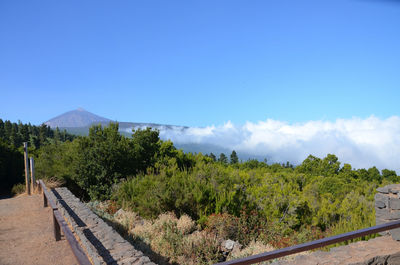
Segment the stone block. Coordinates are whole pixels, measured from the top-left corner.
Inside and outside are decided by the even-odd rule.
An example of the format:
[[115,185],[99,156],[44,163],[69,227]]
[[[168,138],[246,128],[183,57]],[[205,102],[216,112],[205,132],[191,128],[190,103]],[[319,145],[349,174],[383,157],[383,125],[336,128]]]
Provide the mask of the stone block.
[[395,253],[397,254],[394,254],[390,256],[389,257],[387,261],[387,264],[390,265],[400,264],[400,253]]
[[383,219],[394,220],[400,220],[400,211],[395,210],[395,211],[390,212],[389,217],[390,218],[385,218]]
[[128,265],[134,264],[138,259],[138,257],[129,257],[131,258],[127,258],[120,261],[119,263],[125,265],[125,264]]
[[379,192],[379,193],[388,194],[389,193],[389,189],[386,185],[385,187],[380,187],[375,190]]
[[[389,230],[391,231],[389,232],[394,240],[400,241],[400,228],[396,228],[398,229]],[[399,262],[398,264],[400,264]]]
[[388,199],[389,197],[390,196],[382,193],[376,193],[374,197],[375,199],[376,200],[386,202]]
[[375,207],[380,208],[378,209],[382,209],[386,207],[386,204],[382,201],[375,201]]
[[400,191],[397,189],[389,189],[389,192],[393,194],[398,194]]
[[400,199],[396,198],[390,198],[389,203],[389,208],[395,210],[400,210]]
[[381,193],[376,193],[374,197],[375,201],[382,201],[386,205],[388,204],[389,196]]
[[376,218],[384,219],[388,220],[389,218],[389,212],[387,208],[383,209],[378,208],[376,209],[375,210],[375,214]]
[[388,189],[390,193],[398,194],[397,193],[399,192],[400,188],[400,184],[391,184],[386,186]]
[[139,260],[138,260],[134,263],[138,265],[151,264],[155,264],[153,263],[152,263],[148,257],[142,256],[144,257],[140,257]]

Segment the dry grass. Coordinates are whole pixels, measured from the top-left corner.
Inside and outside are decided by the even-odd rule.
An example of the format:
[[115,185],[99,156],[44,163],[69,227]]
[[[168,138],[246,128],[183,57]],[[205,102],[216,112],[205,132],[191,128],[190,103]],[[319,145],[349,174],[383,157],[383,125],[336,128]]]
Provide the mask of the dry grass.
[[195,230],[196,226],[195,222],[187,215],[182,215],[177,222],[177,227],[179,231],[183,234],[189,234]]
[[[160,214],[155,220],[147,220],[143,219],[137,214],[133,212],[120,209],[113,215],[113,221],[121,225],[125,230],[133,239],[137,247],[153,259],[154,262],[161,264],[180,264],[184,265],[205,264],[215,263],[224,260],[223,252],[221,249],[221,241],[228,239],[220,236],[228,233],[221,233],[220,229],[206,229],[199,232],[196,228],[196,224],[188,215],[183,215],[178,219],[174,213],[170,212]],[[253,241],[248,246],[243,249],[234,249],[226,259],[230,260],[257,254],[274,250],[273,246],[257,241]],[[102,203],[97,203],[96,207],[102,211],[107,211],[109,204],[107,201]],[[219,219],[213,223],[216,228],[220,228],[220,224]]]
[[44,182],[47,188],[50,189],[51,189],[63,186],[65,183],[65,181],[53,178],[48,179],[44,180]]
[[263,242],[256,241],[252,241],[248,246],[241,250],[236,251],[232,251],[228,257],[228,260],[231,260],[241,258],[266,252],[273,251],[274,249],[271,245],[262,243]]
[[[123,220],[117,221],[121,223],[129,224],[127,227],[134,223],[133,227],[129,231],[132,236],[145,243],[150,247],[152,251],[164,257],[168,257],[170,263],[187,264],[201,264],[214,263],[218,261],[221,255],[219,249],[219,245],[221,240],[217,238],[215,234],[204,231],[194,231],[196,227],[195,223],[188,215],[183,215],[178,219],[174,213],[169,212],[159,215],[158,218],[152,221],[144,220],[140,222],[130,222]],[[135,214],[130,215],[126,214],[125,218],[136,218]]]
[[[135,213],[134,212],[126,211],[122,209],[120,209],[113,215],[114,217],[114,221],[118,222],[120,224],[124,227],[129,231],[132,229],[137,225],[143,223],[143,221],[141,217]],[[104,208],[107,209],[109,208]]]

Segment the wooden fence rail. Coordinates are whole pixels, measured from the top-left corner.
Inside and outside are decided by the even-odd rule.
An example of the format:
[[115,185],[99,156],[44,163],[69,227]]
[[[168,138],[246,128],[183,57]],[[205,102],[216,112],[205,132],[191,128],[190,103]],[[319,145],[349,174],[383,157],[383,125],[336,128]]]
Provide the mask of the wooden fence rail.
[[237,265],[248,264],[252,264],[269,260],[282,257],[293,254],[318,248],[337,243],[364,236],[388,230],[394,229],[400,227],[400,220],[392,222],[378,225],[367,228],[354,231],[338,235],[317,240],[293,246],[264,253],[234,260],[218,263],[218,265],[225,265],[232,264]]
[[59,211],[57,205],[52,199],[50,195],[50,191],[46,187],[43,181],[39,179],[36,183],[43,195],[43,203],[44,207],[50,206],[52,208],[53,222],[54,230],[54,234],[56,241],[61,240],[61,231],[62,231],[70,246],[76,258],[80,265],[90,265],[92,264],[81,247]]

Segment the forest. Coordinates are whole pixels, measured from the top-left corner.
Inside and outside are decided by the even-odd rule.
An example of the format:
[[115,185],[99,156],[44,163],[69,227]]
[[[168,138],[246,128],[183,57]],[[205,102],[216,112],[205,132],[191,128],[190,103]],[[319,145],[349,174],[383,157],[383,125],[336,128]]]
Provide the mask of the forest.
[[[333,153],[321,158],[309,155],[301,164],[294,166],[289,163],[269,163],[256,160],[240,161],[235,150],[230,154],[192,154],[176,149],[171,141],[161,141],[158,131],[150,128],[133,131],[131,138],[118,133],[118,124],[112,123],[105,127],[95,125],[91,127],[88,136],[73,136],[64,131],[50,129],[47,125],[35,126],[20,123],[3,122],[0,118],[0,177],[10,190],[12,185],[23,182],[23,167],[22,142],[28,141],[30,154],[35,157],[37,178],[58,182],[66,186],[77,196],[88,203],[99,215],[113,223],[118,223],[122,233],[127,233],[136,244],[142,243],[142,251],[148,248],[166,263],[190,264],[207,263],[253,254],[256,245],[266,249],[279,248],[375,225],[374,196],[376,187],[399,182],[400,178],[395,171],[388,169],[379,170],[373,166],[367,169],[355,169],[349,164],[340,162]],[[240,243],[242,251],[227,257],[220,249],[220,242],[227,239]]]
[[55,144],[59,142],[71,141],[76,137],[68,133],[65,130],[61,131],[59,129],[53,130],[49,127],[45,125],[37,126],[29,124],[23,124],[22,122],[14,123],[8,120],[4,121],[0,118],[0,179],[3,183],[0,187],[0,193],[5,194],[10,193],[12,187],[16,184],[24,182],[23,142],[27,142],[29,147],[29,152],[38,153],[41,146]]

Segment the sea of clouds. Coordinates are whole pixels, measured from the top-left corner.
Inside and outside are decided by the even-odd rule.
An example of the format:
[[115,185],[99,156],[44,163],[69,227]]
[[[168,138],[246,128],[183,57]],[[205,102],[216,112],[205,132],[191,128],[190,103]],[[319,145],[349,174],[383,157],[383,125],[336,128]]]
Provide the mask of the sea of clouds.
[[257,122],[247,122],[243,125],[235,125],[229,121],[222,125],[198,128],[194,127],[183,130],[160,130],[160,136],[164,139],[171,139],[174,143],[183,144],[191,143],[216,145],[231,150],[236,150],[238,154],[245,153],[261,157],[268,157],[269,161],[278,162],[284,162],[289,161],[295,165],[299,164],[310,154],[323,158],[329,153],[335,154],[342,163],[349,163],[355,168],[367,168],[375,166],[381,169],[388,168],[400,173],[400,116],[394,116],[384,119],[373,116],[366,118],[338,119],[334,121],[312,121],[291,124],[286,122],[269,119]]

